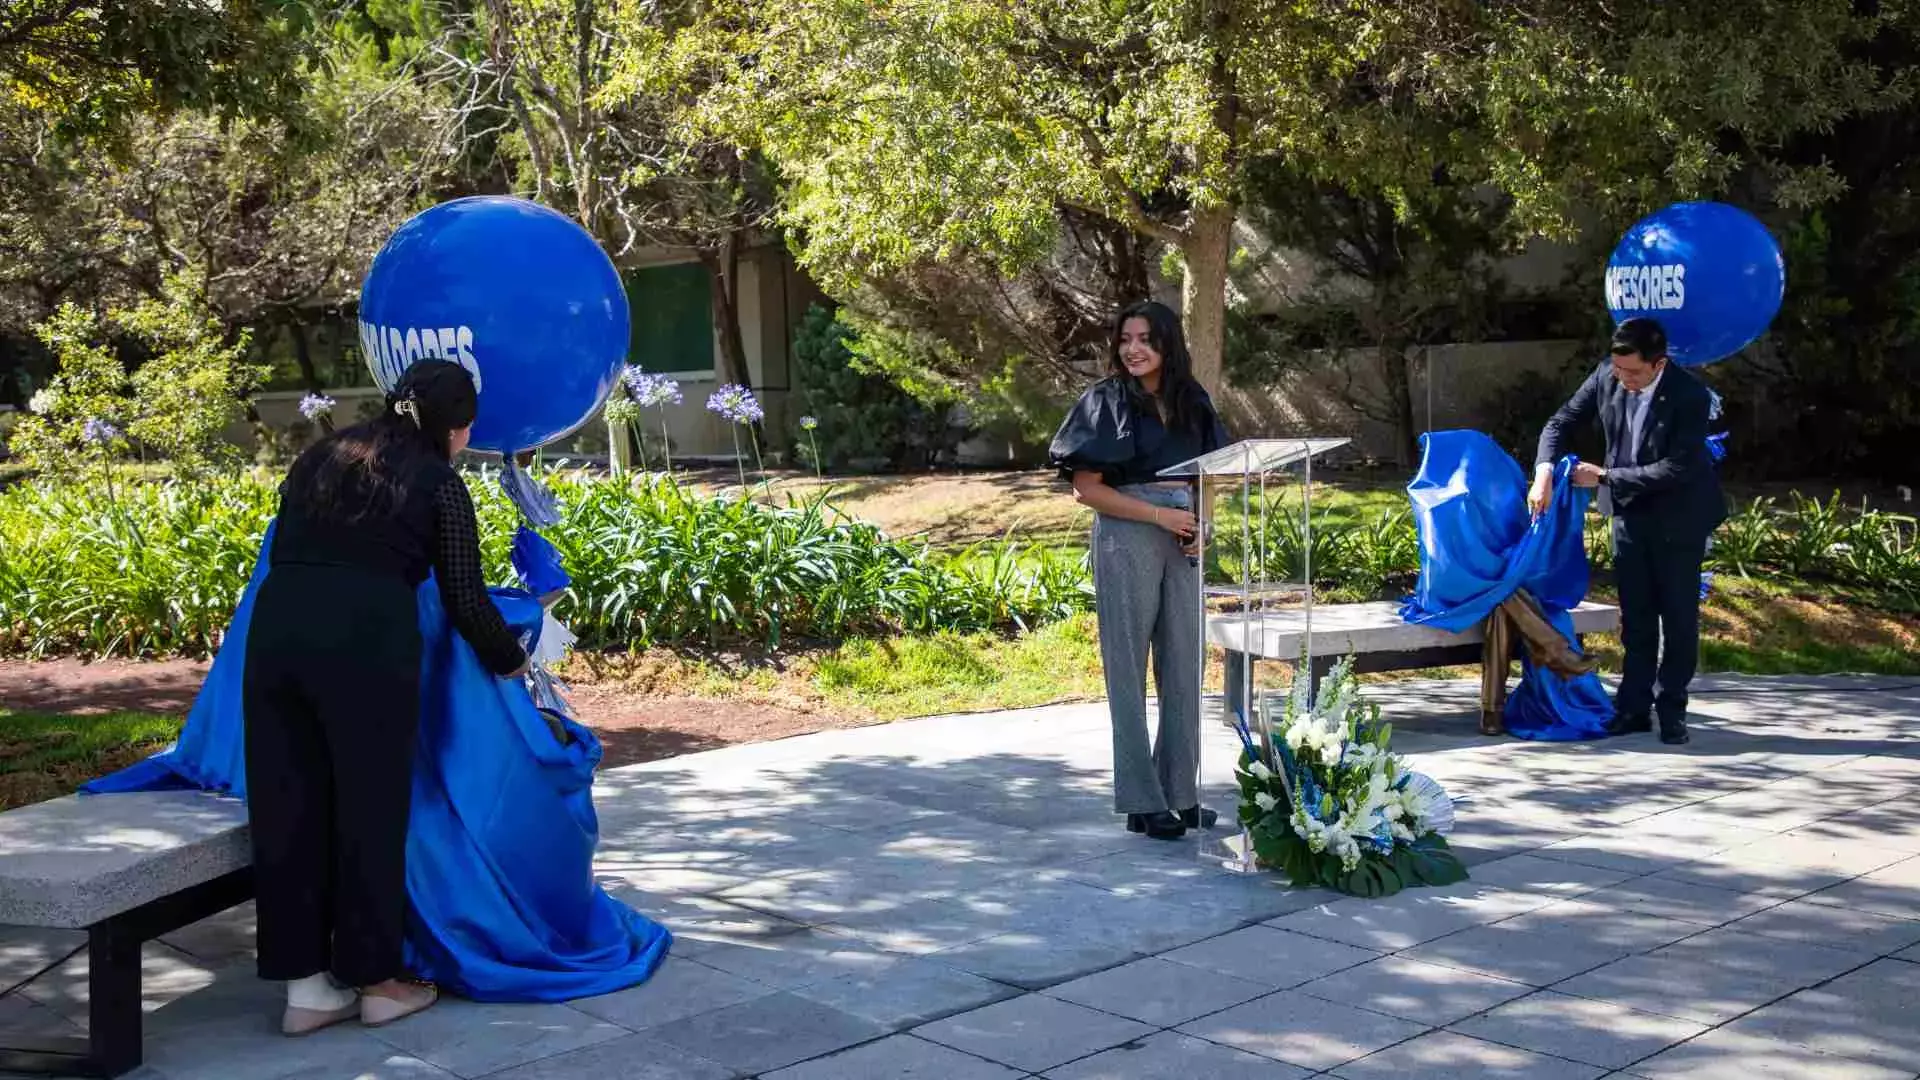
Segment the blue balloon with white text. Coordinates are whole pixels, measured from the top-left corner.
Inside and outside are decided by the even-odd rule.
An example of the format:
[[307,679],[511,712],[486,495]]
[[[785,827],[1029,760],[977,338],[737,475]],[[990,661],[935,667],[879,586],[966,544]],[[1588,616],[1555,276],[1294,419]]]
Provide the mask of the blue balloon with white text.
[[479,196],[442,203],[411,218],[395,232],[375,259],[362,288],[359,330],[362,351],[379,387],[389,390],[406,367],[423,358],[454,360],[471,372],[479,390],[479,411],[472,435],[474,448],[508,454],[537,447],[572,433],[594,414],[617,383],[629,346],[629,307],[621,277],[595,239],[575,222],[552,209],[517,197]]
[[1640,220],[1627,231],[1609,260],[1604,283],[1607,305],[1616,324],[1632,317],[1655,317],[1667,331],[1671,359],[1688,366],[1708,364],[1735,354],[1763,334],[1780,309],[1785,287],[1784,261],[1777,241],[1759,220],[1737,208],[1714,201],[1673,204]]

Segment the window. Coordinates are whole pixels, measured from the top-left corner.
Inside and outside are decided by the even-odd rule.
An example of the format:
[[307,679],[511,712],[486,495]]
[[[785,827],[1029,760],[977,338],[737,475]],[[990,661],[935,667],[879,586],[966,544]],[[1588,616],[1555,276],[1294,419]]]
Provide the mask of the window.
[[632,269],[625,274],[630,309],[631,340],[629,361],[652,373],[688,376],[711,375],[715,367],[715,348],[710,275],[699,262],[692,262]]

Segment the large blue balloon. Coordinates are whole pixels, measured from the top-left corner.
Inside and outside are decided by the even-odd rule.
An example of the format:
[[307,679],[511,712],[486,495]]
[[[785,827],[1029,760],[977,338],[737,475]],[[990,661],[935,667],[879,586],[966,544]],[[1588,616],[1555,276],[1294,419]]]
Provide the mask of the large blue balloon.
[[1667,332],[1672,359],[1684,365],[1704,365],[1737,353],[1764,332],[1780,308],[1785,284],[1784,262],[1777,241],[1757,219],[1737,208],[1713,201],[1671,205],[1637,222],[1626,233],[1609,260],[1605,281],[1606,303],[1616,323],[1644,315],[1658,319]]
[[616,383],[629,346],[629,307],[621,279],[607,255],[584,229],[555,210],[521,199],[484,195],[447,202],[414,216],[396,231],[374,261],[362,289],[359,329],[363,352],[378,384],[388,390],[407,367],[423,357],[456,360],[473,374],[480,391],[479,413],[471,445],[504,454],[534,448],[572,433],[594,414]]

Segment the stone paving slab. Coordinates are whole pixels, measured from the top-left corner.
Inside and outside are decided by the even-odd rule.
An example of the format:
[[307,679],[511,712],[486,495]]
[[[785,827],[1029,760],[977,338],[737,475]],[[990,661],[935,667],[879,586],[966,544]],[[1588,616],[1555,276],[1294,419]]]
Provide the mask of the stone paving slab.
[[1708,1030],[1705,1025],[1635,1010],[1607,1002],[1542,991],[1454,1024],[1453,1029],[1478,1038],[1608,1069],[1621,1069]]
[[1432,1032],[1337,1067],[1329,1075],[1340,1080],[1481,1080],[1490,1076],[1505,1080],[1588,1080],[1603,1075],[1604,1069],[1450,1032]]
[[1312,1075],[1311,1071],[1173,1032],[1163,1032],[1044,1073],[1045,1080],[1256,1080],[1299,1080]]
[[[1699,684],[1692,745],[1678,752],[1649,737],[1538,745],[1477,735],[1475,683],[1394,683],[1369,689],[1395,722],[1397,745],[1459,798],[1458,850],[1475,868],[1471,881],[1368,902],[1225,870],[1205,853],[1231,833],[1164,844],[1125,833],[1107,801],[1111,749],[1103,705],[916,721],[731,748],[607,772],[596,786],[603,838],[597,870],[614,894],[675,929],[674,955],[645,986],[568,1005],[498,1006],[453,1001],[377,1034],[348,1026],[295,1042],[276,1035],[277,990],[251,976],[252,912],[244,908],[166,938],[149,988],[149,1064],[134,1080],[446,1080],[709,1080],[916,1077],[1138,1078],[1587,1077],[1908,1077],[1920,1071],[1910,1007],[1920,984],[1920,750],[1920,691],[1862,692],[1887,680],[1708,679]],[[55,967],[0,1003],[0,1029],[65,1024],[83,1014],[84,960],[56,964],[74,938],[0,930],[0,987]],[[1204,798],[1231,817],[1233,735],[1206,728]]]
[[1154,1033],[1152,1026],[1049,997],[1034,995],[997,1004],[926,1025],[914,1032],[925,1039],[1030,1072],[1041,1072]]

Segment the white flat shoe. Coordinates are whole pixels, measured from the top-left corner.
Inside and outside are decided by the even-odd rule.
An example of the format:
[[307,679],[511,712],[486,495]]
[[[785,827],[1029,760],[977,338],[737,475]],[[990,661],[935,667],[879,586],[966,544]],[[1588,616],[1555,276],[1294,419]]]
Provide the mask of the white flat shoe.
[[338,1009],[326,1010],[286,1006],[283,1013],[282,1024],[282,1034],[292,1037],[305,1036],[361,1015],[361,1001],[354,1001]]
[[382,1027],[423,1011],[436,1003],[438,999],[437,989],[429,985],[419,985],[420,996],[404,1000],[363,992],[358,1003],[358,1014],[363,1024],[368,1027]]

